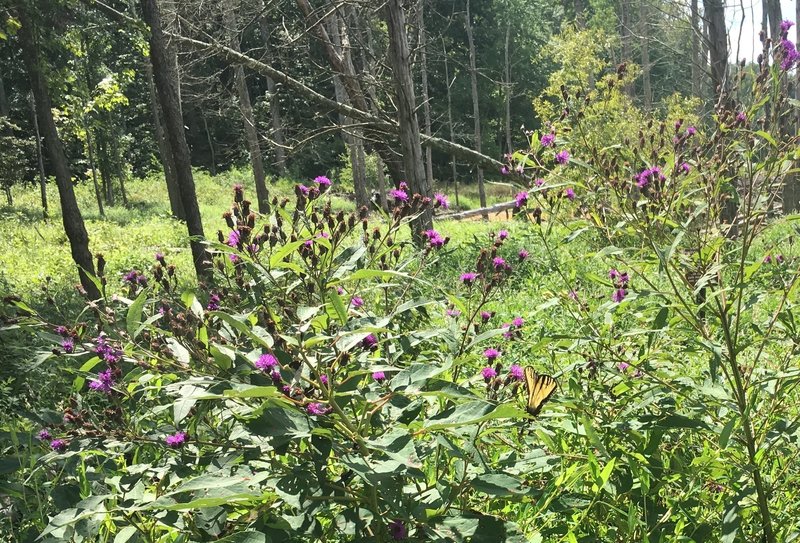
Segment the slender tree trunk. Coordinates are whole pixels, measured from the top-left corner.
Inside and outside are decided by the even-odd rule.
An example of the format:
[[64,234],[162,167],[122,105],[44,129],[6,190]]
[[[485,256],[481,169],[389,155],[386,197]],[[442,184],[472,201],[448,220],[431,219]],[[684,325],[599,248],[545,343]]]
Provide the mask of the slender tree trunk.
[[691,72],[692,82],[692,95],[698,97],[702,96],[702,68],[705,64],[701,63],[700,42],[700,38],[702,31],[699,25],[699,9],[698,0],[691,0],[691,20],[692,42],[692,68]]
[[651,74],[649,52],[649,40],[648,13],[646,1],[641,1],[639,5],[641,48],[642,77],[643,87],[643,103],[645,111],[649,112],[652,108],[652,99]]
[[62,146],[53,117],[49,89],[40,65],[41,60],[32,21],[26,12],[23,4],[19,10],[21,26],[18,33],[24,61],[34,95],[34,100],[39,123],[43,133],[51,164],[54,170],[59,193],[63,224],[70,246],[72,257],[77,266],[81,284],[90,299],[96,300],[101,297],[100,291],[90,277],[95,275],[94,263],[89,247],[89,237],[74,192],[67,159]]
[[[423,164],[419,125],[416,113],[416,99],[409,61],[410,53],[407,40],[405,14],[400,0],[388,0],[384,7],[384,11],[388,28],[389,44],[389,62],[392,69],[399,128],[399,133],[403,154],[403,162],[406,179],[413,191],[425,196],[430,196],[432,191],[426,180]],[[412,222],[412,231],[417,245],[424,242],[423,232],[433,227],[431,208],[427,208]]]
[[100,216],[105,218],[103,199],[97,177],[97,170],[94,150],[94,146],[92,140],[92,135],[88,123],[84,121],[83,126],[86,133],[86,140],[89,163],[91,171],[92,179]]
[[773,46],[779,43],[781,39],[780,24],[782,20],[782,12],[780,0],[766,0],[766,8],[765,12],[768,16],[769,24],[769,35],[772,40]]
[[175,171],[171,149],[168,138],[165,136],[161,113],[152,72],[152,66],[148,59],[144,66],[149,88],[154,130],[162,165],[164,172],[171,212],[173,217],[183,220],[185,218]]
[[[447,106],[447,115],[450,141],[455,143],[452,109],[452,94],[451,87],[453,83],[450,79],[450,75],[448,65],[448,55],[444,39],[442,40],[443,52],[443,58],[446,82]],[[451,160],[452,178],[454,186],[454,191],[456,208],[460,208],[458,190],[457,167],[455,154],[451,154]]]
[[[465,21],[465,27],[467,36],[469,51],[469,57],[474,125],[474,147],[476,151],[481,152],[482,140],[477,76],[476,57],[472,28],[470,12],[470,0],[466,0]],[[482,208],[486,208],[487,204],[484,182],[483,169],[479,164],[476,168],[476,176],[478,185],[480,204]],[[488,214],[484,214],[483,219],[488,220]]]
[[505,128],[506,152],[510,154],[513,150],[511,130],[511,102],[512,90],[511,73],[510,50],[511,24],[511,19],[506,20],[506,31],[504,45],[504,90],[505,112],[504,126]]
[[[782,197],[782,212],[787,213],[796,212],[800,207],[800,176],[795,173],[788,174],[784,182]],[[800,70],[795,70],[794,93],[796,99],[800,99]],[[796,134],[800,133],[800,112],[799,110],[794,121],[795,125],[794,132]],[[800,25],[796,25],[796,40],[800,43]],[[800,17],[800,6],[800,2],[796,2],[796,17]],[[800,23],[800,18],[794,19]],[[795,168],[797,165],[797,161],[795,161]]]
[[[5,89],[4,82],[0,74],[0,118],[6,118],[9,116],[10,110]],[[11,206],[13,205],[13,196],[11,190],[11,185],[7,184],[4,188],[6,194],[8,205]]]
[[43,218],[47,219],[49,216],[47,195],[46,186],[46,177],[44,167],[43,155],[41,141],[38,119],[35,103],[34,95],[30,92],[29,97],[29,102],[31,110],[36,142],[37,167],[39,180],[40,196],[43,213]]
[[213,177],[217,175],[217,164],[215,147],[213,138],[209,128],[206,116],[203,108],[198,108],[203,124],[209,151],[211,163],[210,164],[210,173]]
[[[342,137],[348,147],[350,156],[356,204],[358,208],[366,205],[369,210],[369,195],[367,191],[365,161],[361,159],[364,154],[363,147],[363,141],[360,130],[353,128],[354,121],[349,117],[339,114],[339,121],[342,126]],[[341,57],[344,64],[350,72],[355,73],[355,69],[352,63],[349,40],[345,26],[340,26],[343,20],[335,10],[328,19],[329,35],[337,54]],[[342,81],[338,75],[334,75],[334,88],[337,101],[344,103],[350,103]]]
[[[431,121],[431,112],[429,96],[428,74],[427,63],[427,38],[424,20],[424,14],[425,0],[419,0],[417,10],[417,23],[419,35],[419,45],[421,80],[421,89],[423,105],[423,130],[425,135],[430,137],[432,132]],[[429,186],[433,187],[433,177],[432,148],[426,145],[425,150],[426,179]]]
[[708,27],[708,43],[710,58],[711,78],[715,98],[718,103],[725,92],[727,84],[727,68],[728,58],[727,35],[723,0],[703,0],[705,17]]
[[383,161],[376,153],[376,168],[378,191],[380,201],[378,203],[379,207],[384,210],[388,210],[386,181]]
[[[269,99],[269,104],[271,124],[271,140],[274,142],[275,164],[281,177],[286,175],[286,159],[284,147],[285,143],[283,128],[276,83],[271,77],[266,77],[267,88]],[[259,19],[259,27],[266,55],[269,57],[271,53],[269,42],[269,29],[266,17],[262,15]]]
[[191,166],[189,149],[185,137],[183,120],[180,113],[178,91],[175,80],[170,75],[170,58],[161,24],[160,16],[156,0],[140,0],[144,19],[150,29],[150,56],[157,93],[165,121],[167,135],[170,142],[182,202],[186,217],[188,233],[194,239],[190,240],[194,264],[198,279],[208,276],[209,266],[206,260],[207,254],[202,243],[204,236],[203,228]]
[[[622,50],[621,53],[622,59],[622,63],[626,65],[632,63],[633,58],[632,51],[631,16],[631,0],[620,0],[620,30]],[[632,82],[627,82],[624,87],[625,94],[631,99],[635,99],[635,92]]]
[[[234,66],[234,72],[239,103],[239,108],[242,116],[246,141],[248,146],[255,184],[258,207],[259,212],[263,214],[267,213],[269,209],[269,194],[266,183],[263,159],[256,122],[252,107],[244,69],[241,65]],[[224,23],[228,37],[229,45],[235,51],[240,51],[235,9],[235,5],[229,0],[222,0],[221,5]]]

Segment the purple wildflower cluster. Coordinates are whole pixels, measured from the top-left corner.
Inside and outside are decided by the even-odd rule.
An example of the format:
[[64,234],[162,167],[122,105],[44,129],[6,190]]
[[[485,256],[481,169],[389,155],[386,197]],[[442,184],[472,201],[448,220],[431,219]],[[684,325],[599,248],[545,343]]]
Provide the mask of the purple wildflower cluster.
[[364,301],[361,297],[357,296],[353,296],[351,299],[350,303],[351,307],[355,308],[356,309],[360,308],[364,306]]
[[269,373],[279,366],[279,363],[277,359],[274,355],[269,353],[266,353],[261,355],[255,363],[255,367],[265,373]]
[[570,155],[569,151],[565,150],[561,150],[555,154],[555,160],[558,164],[562,165],[566,165],[569,161]]
[[369,334],[361,340],[361,345],[365,350],[372,351],[377,350],[378,346],[378,341],[377,337],[373,334]]
[[518,316],[513,319],[512,322],[503,324],[502,327],[505,331],[502,336],[507,340],[511,340],[521,338],[522,335],[521,330],[524,324],[524,319]]
[[94,379],[89,382],[89,388],[95,391],[110,394],[112,393],[112,388],[115,383],[114,374],[113,370],[109,368],[99,373],[97,379]]
[[768,253],[763,260],[764,264],[769,264],[773,263],[780,265],[784,263],[784,257],[781,253],[774,256]]
[[221,297],[218,293],[212,293],[209,298],[209,300],[207,304],[206,309],[210,311],[216,311],[220,309]]
[[800,60],[800,53],[798,51],[795,43],[788,39],[788,33],[792,26],[794,26],[794,22],[788,20],[784,20],[780,24],[781,39],[777,46],[780,56],[781,62],[780,66],[782,71],[788,71],[798,64]]
[[440,207],[444,209],[449,209],[449,201],[446,195],[439,193],[434,193],[434,207]]
[[635,177],[636,181],[636,186],[641,189],[646,187],[651,184],[657,184],[662,182],[666,179],[659,167],[656,166],[651,168],[647,168],[643,170]]
[[628,293],[626,289],[629,282],[629,276],[627,272],[620,272],[616,269],[612,268],[609,272],[609,277],[612,281],[615,289],[612,295],[612,301],[619,303],[624,300]]
[[188,433],[181,431],[179,431],[173,434],[166,436],[165,441],[166,445],[171,448],[179,448],[183,446],[186,442],[188,438]]
[[68,354],[72,354],[75,350],[75,342],[77,335],[66,327],[64,326],[58,326],[55,328],[55,332],[62,337],[60,342],[60,346],[64,353]]
[[471,286],[478,277],[478,274],[473,272],[467,272],[461,274],[460,279],[465,286]]
[[317,416],[324,415],[328,414],[332,409],[319,402],[312,402],[306,405],[306,410],[309,415],[313,415]]
[[549,147],[553,145],[555,141],[555,134],[554,132],[550,132],[541,136],[540,140],[540,144],[544,147]]
[[147,279],[144,274],[137,270],[131,270],[123,275],[123,283],[124,282],[131,286],[138,286],[147,287]]
[[423,236],[427,239],[428,243],[428,247],[431,249],[440,249],[449,242],[449,238],[443,237],[437,230],[431,229],[423,232]]
[[515,196],[515,207],[519,209],[527,205],[529,195],[527,191],[520,191]]

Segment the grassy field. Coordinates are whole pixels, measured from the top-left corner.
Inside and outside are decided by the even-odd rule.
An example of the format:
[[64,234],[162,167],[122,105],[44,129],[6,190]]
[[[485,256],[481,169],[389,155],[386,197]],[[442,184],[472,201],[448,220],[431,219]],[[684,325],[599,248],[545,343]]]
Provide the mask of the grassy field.
[[[162,176],[131,180],[126,186],[129,202],[128,208],[120,205],[106,208],[105,218],[100,216],[91,186],[85,182],[76,187],[77,198],[85,220],[90,239],[90,248],[93,253],[102,253],[108,263],[107,271],[108,277],[119,277],[130,269],[147,269],[152,265],[154,253],[160,251],[183,272],[181,277],[190,278],[191,263],[186,230],[182,224],[170,218],[167,191]],[[35,299],[44,287],[62,300],[78,280],[72,267],[67,240],[62,228],[56,187],[50,183],[47,190],[51,218],[43,220],[38,191],[34,186],[14,189],[14,206],[0,207],[0,292],[19,295],[28,300]],[[243,171],[234,170],[214,177],[202,171],[195,171],[195,182],[206,236],[213,239],[217,230],[225,227],[220,215],[230,207],[233,185],[239,183],[245,187],[246,195],[253,196],[255,191],[251,177]],[[501,184],[487,184],[487,193],[490,203],[510,200],[514,191],[512,186]],[[458,192],[462,210],[479,207],[477,187],[461,186]],[[280,196],[293,196],[293,182],[282,180],[270,187],[272,193]],[[354,209],[354,203],[335,194],[331,196],[333,207],[347,211]],[[453,237],[460,228],[447,224],[446,228]],[[467,232],[485,229],[485,227],[468,227]],[[454,205],[455,199],[452,193],[447,193]],[[447,191],[447,186],[437,189]]]

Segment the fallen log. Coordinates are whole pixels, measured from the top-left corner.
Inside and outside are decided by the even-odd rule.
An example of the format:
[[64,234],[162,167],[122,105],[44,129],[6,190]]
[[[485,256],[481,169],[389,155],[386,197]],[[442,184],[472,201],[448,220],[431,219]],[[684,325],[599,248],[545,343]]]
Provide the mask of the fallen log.
[[437,220],[460,220],[482,215],[504,211],[515,208],[516,204],[516,201],[509,201],[482,208],[443,215],[439,215],[434,218]]

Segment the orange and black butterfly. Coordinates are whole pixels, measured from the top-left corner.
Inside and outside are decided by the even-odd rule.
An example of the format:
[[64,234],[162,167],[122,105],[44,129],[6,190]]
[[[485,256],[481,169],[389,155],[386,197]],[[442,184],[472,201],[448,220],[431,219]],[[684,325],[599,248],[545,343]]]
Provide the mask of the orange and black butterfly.
[[542,374],[538,374],[531,366],[525,368],[524,373],[528,395],[526,410],[530,415],[535,416],[539,413],[544,403],[546,403],[556,390],[557,384],[556,380],[550,376]]

